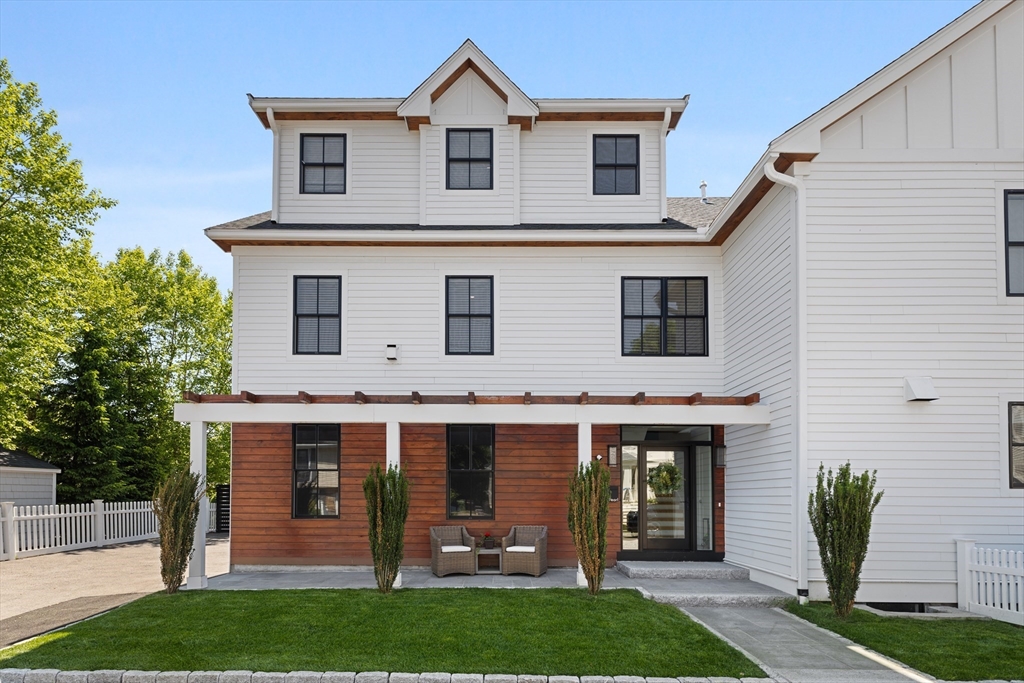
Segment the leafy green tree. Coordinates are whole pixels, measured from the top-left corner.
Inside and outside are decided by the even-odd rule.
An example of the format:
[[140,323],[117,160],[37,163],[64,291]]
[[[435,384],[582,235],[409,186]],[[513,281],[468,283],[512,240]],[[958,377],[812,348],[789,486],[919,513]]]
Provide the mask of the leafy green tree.
[[11,445],[27,424],[27,415],[42,385],[47,381],[59,353],[67,350],[81,319],[74,313],[91,263],[89,226],[97,220],[99,210],[111,207],[116,203],[86,186],[79,161],[70,158],[70,148],[57,131],[57,113],[43,109],[36,84],[15,82],[6,59],[0,59],[0,443]]

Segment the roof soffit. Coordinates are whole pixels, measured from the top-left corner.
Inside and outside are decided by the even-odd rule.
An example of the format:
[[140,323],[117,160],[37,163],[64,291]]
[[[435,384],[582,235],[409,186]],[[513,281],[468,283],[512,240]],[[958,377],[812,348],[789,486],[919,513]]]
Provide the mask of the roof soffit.
[[433,103],[457,81],[469,71],[473,72],[507,103],[507,116],[536,116],[539,112],[537,105],[488,58],[471,40],[467,39],[446,61],[413,91],[398,108],[397,115],[404,117],[416,116],[427,117],[433,113]]

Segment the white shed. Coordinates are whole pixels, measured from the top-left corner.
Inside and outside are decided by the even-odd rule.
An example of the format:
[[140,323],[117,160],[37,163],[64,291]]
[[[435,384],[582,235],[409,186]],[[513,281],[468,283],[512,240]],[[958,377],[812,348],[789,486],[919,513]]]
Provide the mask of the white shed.
[[61,470],[51,464],[33,457],[21,451],[0,449],[0,502],[13,502],[16,506],[39,505],[52,505],[56,503],[56,479]]

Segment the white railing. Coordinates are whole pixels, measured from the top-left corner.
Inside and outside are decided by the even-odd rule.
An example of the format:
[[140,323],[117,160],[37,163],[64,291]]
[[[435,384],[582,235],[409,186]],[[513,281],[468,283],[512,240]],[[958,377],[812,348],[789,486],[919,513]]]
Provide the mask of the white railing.
[[1024,627],[1024,552],[990,548],[978,548],[973,540],[957,539],[958,599],[958,608]]
[[92,503],[64,505],[34,506],[16,506],[11,503],[0,503],[0,560],[12,560],[19,556],[24,557],[147,539],[157,537],[157,522],[150,502],[107,503],[95,499]]

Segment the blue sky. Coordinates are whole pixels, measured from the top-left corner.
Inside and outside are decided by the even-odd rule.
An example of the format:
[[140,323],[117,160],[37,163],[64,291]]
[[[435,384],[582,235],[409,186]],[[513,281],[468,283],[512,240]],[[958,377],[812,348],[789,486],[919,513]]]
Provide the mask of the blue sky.
[[271,138],[246,105],[246,92],[264,96],[405,97],[469,36],[522,90],[532,97],[677,97],[690,93],[690,105],[668,143],[669,196],[694,196],[704,178],[712,195],[731,194],[771,139],[859,82],[973,6],[972,0],[895,1],[578,3],[280,2],[37,2],[0,0],[0,55],[9,59],[16,80],[38,82],[45,105],[59,112],[59,128],[83,166],[87,182],[120,202],[95,225],[95,248],[107,259],[121,246],[187,250],[226,287],[230,287],[231,259],[203,237],[202,228],[270,208]]

